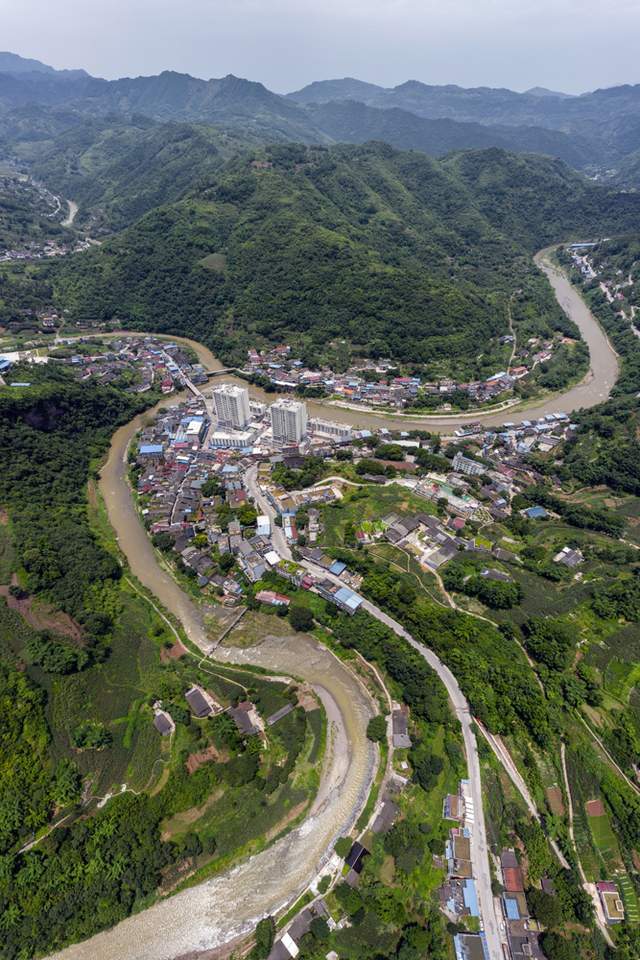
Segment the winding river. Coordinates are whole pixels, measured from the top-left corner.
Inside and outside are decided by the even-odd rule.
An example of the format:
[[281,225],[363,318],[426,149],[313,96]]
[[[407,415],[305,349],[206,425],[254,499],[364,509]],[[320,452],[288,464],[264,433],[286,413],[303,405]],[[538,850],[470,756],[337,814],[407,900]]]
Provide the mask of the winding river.
[[[312,683],[322,700],[329,719],[330,730],[319,792],[305,821],[267,849],[213,879],[164,900],[87,941],[55,954],[52,960],[172,960],[219,948],[250,930],[258,919],[291,902],[311,881],[328,856],[334,839],[350,829],[364,803],[377,765],[375,749],[365,736],[366,724],[373,711],[369,696],[354,674],[315,640],[298,636],[294,638],[267,637],[253,648],[217,648],[216,658],[232,663],[254,663],[278,673],[294,674]],[[126,480],[128,443],[145,420],[154,414],[152,409],[119,429],[113,437],[109,457],[101,472],[100,487],[112,526],[133,573],[183,625],[190,639],[205,651],[211,646],[198,607],[157,562],[154,550],[136,512]],[[562,273],[550,262],[549,251],[541,251],[535,260],[550,280],[559,303],[579,328],[590,349],[590,369],[583,381],[562,395],[534,406],[519,408],[518,415],[532,419],[554,411],[568,412],[600,403],[607,398],[618,374],[618,358],[584,301]],[[443,417],[387,415],[345,409],[314,400],[308,404],[310,416],[322,416],[363,427],[422,427],[441,432],[451,432],[459,422],[474,419],[486,425],[499,425],[516,411]],[[182,337],[194,349],[207,370],[222,370],[222,365],[206,347]],[[275,397],[251,386],[251,396],[271,402]]]
[[[352,671],[313,638],[297,635],[290,637],[265,637],[260,644],[250,648],[217,647],[216,659],[229,663],[253,663],[278,674],[298,676],[311,684],[321,698],[328,720],[327,748],[318,792],[305,821],[265,850],[208,881],[163,900],[106,931],[53,955],[57,960],[166,960],[218,949],[252,930],[257,920],[291,903],[310,883],[329,857],[336,837],[348,833],[365,804],[377,767],[378,749],[365,737],[368,720],[377,712],[366,689]],[[127,482],[127,449],[132,437],[154,410],[149,410],[115,432],[107,461],[101,471],[100,487],[115,534],[134,574],[183,625],[190,639],[206,652],[211,647],[198,607],[159,564],[149,538],[138,517]]]
[[[320,417],[350,424],[356,428],[380,428],[406,430],[420,428],[443,434],[451,433],[463,423],[473,421],[488,426],[499,426],[508,421],[534,420],[554,412],[570,413],[602,403],[607,399],[619,373],[618,358],[605,333],[577,289],[572,286],[564,272],[553,263],[551,256],[554,247],[548,247],[536,254],[535,262],[548,278],[559,304],[570,319],[574,321],[589,349],[590,359],[589,370],[583,380],[562,393],[541,400],[509,406],[499,411],[482,412],[478,410],[455,414],[413,414],[373,412],[356,406],[346,407],[324,400],[306,400],[309,417]],[[219,359],[205,346],[193,340],[177,337],[170,338],[191,346],[207,370],[215,373],[226,369]],[[279,395],[265,391],[232,374],[226,374],[221,379],[248,387],[251,397],[266,403],[272,403]],[[118,331],[139,336],[141,331]]]

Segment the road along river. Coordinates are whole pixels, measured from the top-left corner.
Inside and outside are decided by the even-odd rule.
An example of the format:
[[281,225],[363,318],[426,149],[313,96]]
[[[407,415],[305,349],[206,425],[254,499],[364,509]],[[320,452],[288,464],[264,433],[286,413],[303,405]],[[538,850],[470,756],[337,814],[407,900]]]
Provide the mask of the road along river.
[[[444,415],[419,415],[369,412],[355,407],[346,408],[326,401],[306,400],[309,417],[321,417],[350,424],[356,428],[424,429],[443,434],[452,432],[463,423],[473,421],[488,426],[499,426],[508,421],[534,420],[554,412],[571,413],[580,409],[592,407],[607,400],[619,372],[618,358],[603,330],[576,288],[572,286],[567,277],[552,261],[551,254],[554,247],[539,251],[534,260],[548,278],[558,302],[569,318],[575,322],[589,349],[590,357],[590,368],[584,379],[564,393],[538,401],[506,408],[498,412],[468,411],[462,414]],[[277,395],[267,393],[256,387],[249,386],[251,397],[271,404]],[[209,359],[208,370],[223,370],[223,366],[208,350]],[[231,375],[225,375],[223,379],[247,385],[245,381]]]
[[[309,416],[335,420],[363,429],[382,428],[403,430],[420,428],[443,434],[451,433],[463,423],[473,421],[488,426],[499,426],[508,421],[534,420],[550,413],[561,412],[569,414],[582,408],[589,408],[606,401],[619,374],[618,358],[605,333],[576,288],[572,286],[567,277],[551,260],[553,246],[538,252],[534,261],[548,278],[558,302],[569,318],[576,323],[589,349],[590,357],[589,371],[582,381],[561,394],[548,397],[542,400],[511,406],[497,412],[468,411],[464,413],[445,415],[426,415],[373,412],[353,406],[347,408],[328,401],[306,400]],[[173,337],[174,340],[185,343],[195,351],[204,367],[213,373],[227,369],[206,346],[187,338]],[[272,403],[278,395],[263,390],[230,373],[221,375],[219,379],[247,386],[252,397],[266,403]],[[119,331],[139,336],[141,331]]]

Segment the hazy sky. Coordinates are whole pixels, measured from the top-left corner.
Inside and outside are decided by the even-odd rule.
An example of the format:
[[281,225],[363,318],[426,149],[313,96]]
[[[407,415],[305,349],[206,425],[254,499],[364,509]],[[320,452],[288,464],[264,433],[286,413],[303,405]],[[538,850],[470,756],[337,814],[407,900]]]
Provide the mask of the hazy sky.
[[291,91],[315,79],[352,76],[389,86],[413,78],[429,83],[500,86],[522,89],[535,85],[575,92],[627,82],[640,82],[638,43],[640,36],[640,0],[477,0],[0,0],[0,48],[43,60],[57,67],[85,67],[91,73],[108,78],[156,73],[168,68],[207,78],[233,74],[261,81],[278,92]]

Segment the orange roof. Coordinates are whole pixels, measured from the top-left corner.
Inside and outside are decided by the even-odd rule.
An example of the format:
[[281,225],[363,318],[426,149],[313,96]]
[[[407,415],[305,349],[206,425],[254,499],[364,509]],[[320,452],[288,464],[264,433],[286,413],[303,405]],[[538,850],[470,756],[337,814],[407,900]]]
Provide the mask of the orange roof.
[[523,883],[520,868],[516,867],[507,867],[503,869],[504,884],[506,891],[512,893],[523,892]]

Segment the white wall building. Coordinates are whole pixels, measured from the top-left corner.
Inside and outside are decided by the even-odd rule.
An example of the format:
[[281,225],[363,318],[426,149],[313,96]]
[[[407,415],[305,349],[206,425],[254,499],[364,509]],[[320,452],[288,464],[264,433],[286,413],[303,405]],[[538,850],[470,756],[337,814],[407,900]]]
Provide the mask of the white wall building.
[[481,463],[470,458],[464,456],[461,452],[457,452],[453,459],[452,464],[454,471],[462,473],[469,476],[479,476],[487,472],[487,468]]
[[298,443],[306,436],[307,426],[307,411],[305,403],[288,398],[281,398],[273,403],[270,408],[272,431],[274,441],[284,443]]
[[247,425],[251,418],[248,389],[234,384],[225,383],[214,388],[212,394],[218,428],[224,430],[234,429],[243,430]]
[[335,441],[350,441],[352,437],[352,427],[348,424],[326,420],[319,418],[314,418],[309,421],[309,431],[315,435],[329,438]]
[[252,430],[231,432],[221,431],[212,431],[209,437],[209,443],[212,448],[242,449],[252,447],[256,437],[256,430]]

